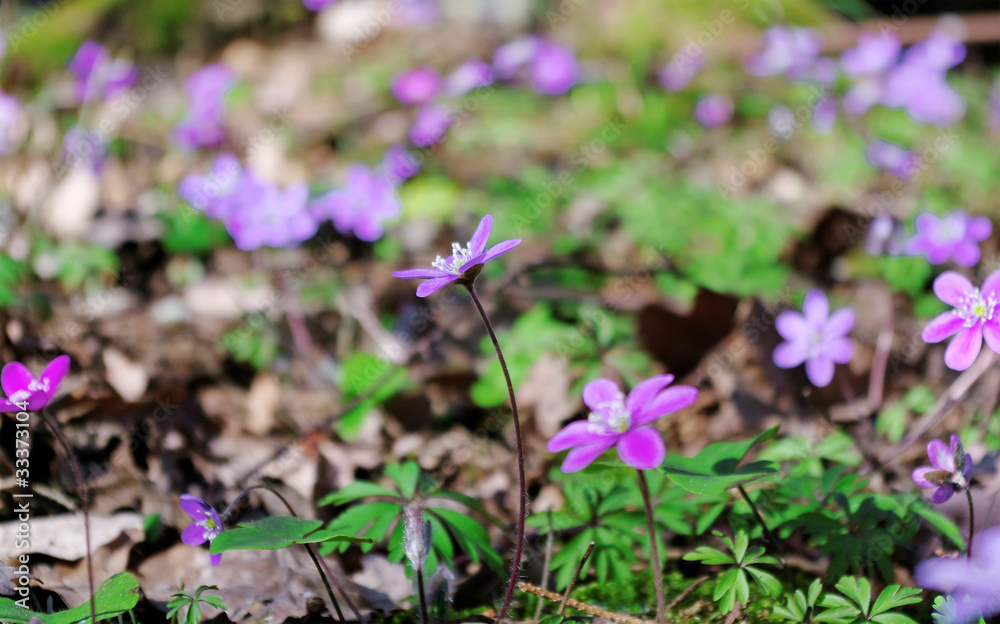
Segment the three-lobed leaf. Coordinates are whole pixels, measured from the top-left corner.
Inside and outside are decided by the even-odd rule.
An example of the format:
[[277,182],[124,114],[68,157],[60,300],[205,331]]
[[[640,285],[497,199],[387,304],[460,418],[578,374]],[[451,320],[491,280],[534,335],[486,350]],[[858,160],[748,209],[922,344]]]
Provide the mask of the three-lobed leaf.
[[734,442],[720,442],[709,445],[693,458],[669,455],[659,469],[681,487],[696,494],[721,494],[734,487],[768,476],[777,475],[778,465],[772,461],[766,460],[756,461],[740,466],[741,461],[754,445],[772,438],[777,434],[779,427],[775,426],[752,439]]

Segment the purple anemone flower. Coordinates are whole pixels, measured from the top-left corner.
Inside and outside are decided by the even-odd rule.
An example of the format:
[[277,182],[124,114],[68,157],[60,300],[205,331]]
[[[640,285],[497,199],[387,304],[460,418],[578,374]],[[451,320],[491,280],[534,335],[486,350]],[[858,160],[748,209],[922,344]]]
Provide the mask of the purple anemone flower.
[[694,117],[700,124],[707,128],[714,128],[725,124],[729,122],[733,116],[734,108],[732,100],[725,96],[716,94],[709,94],[699,99],[696,103],[694,109]]
[[956,600],[946,621],[952,624],[965,624],[979,621],[981,617],[987,619],[1000,612],[1000,586],[996,583],[1000,575],[1000,527],[995,526],[975,534],[975,548],[971,557],[940,557],[923,561],[914,569],[914,580],[918,586],[947,593]]
[[80,104],[101,99],[109,99],[131,87],[138,76],[138,69],[131,61],[121,60],[113,60],[105,47],[93,40],[85,40],[68,64],[68,68],[75,78],[75,97]]
[[937,488],[932,497],[932,503],[941,504],[949,500],[955,492],[962,491],[969,486],[973,465],[971,455],[966,454],[958,436],[953,434],[950,439],[951,445],[950,450],[947,445],[939,440],[932,440],[928,445],[927,450],[932,466],[922,466],[915,469],[912,474],[912,478],[915,484],[923,488]]
[[748,57],[745,66],[749,75],[764,76],[786,75],[793,78],[805,75],[816,61],[820,52],[822,40],[818,32],[810,28],[800,28],[777,25],[769,28],[763,33],[763,48]]
[[429,279],[418,287],[416,293],[418,297],[425,297],[454,282],[471,283],[486,263],[508,252],[520,243],[520,239],[507,240],[487,249],[486,244],[492,228],[493,220],[491,215],[486,215],[482,219],[467,246],[463,248],[458,242],[452,243],[452,254],[445,258],[437,256],[430,269],[415,269],[391,272],[393,276],[404,279]]
[[460,96],[477,88],[487,87],[494,82],[493,68],[487,63],[479,59],[468,59],[457,68],[445,79],[442,89],[444,95],[451,96]]
[[246,188],[243,169],[235,156],[229,153],[222,153],[215,157],[209,175],[191,174],[182,179],[177,189],[177,193],[180,198],[210,218],[227,220],[230,214],[246,202]]
[[426,147],[437,143],[442,139],[454,121],[453,113],[444,107],[433,103],[422,107],[418,112],[409,130],[410,141],[417,147]]
[[310,11],[315,12],[319,11],[331,4],[332,4],[338,0],[302,0],[304,7]]
[[803,302],[802,313],[790,310],[784,311],[776,317],[775,326],[779,334],[786,340],[775,348],[773,358],[776,365],[783,368],[793,368],[805,362],[808,379],[817,387],[825,387],[833,378],[835,365],[849,362],[853,353],[853,343],[847,336],[855,321],[854,310],[844,307],[830,314],[828,300],[822,291],[813,288],[806,295]]
[[397,100],[406,105],[423,105],[434,99],[441,90],[441,79],[437,71],[430,67],[422,66],[398,74],[392,82],[391,89]]
[[9,95],[0,91],[0,156],[12,152],[17,140],[15,127],[21,114],[21,107],[19,102],[15,96]]
[[965,47],[961,42],[940,31],[935,31],[924,41],[910,47],[899,64],[888,70],[882,90],[881,103],[889,108],[903,108],[915,121],[940,126],[952,125],[965,115],[965,104],[960,95],[945,82],[947,70],[965,58]]
[[994,272],[985,279],[981,290],[974,287],[968,279],[952,270],[937,276],[933,285],[934,292],[941,300],[955,308],[937,316],[926,325],[922,333],[922,339],[929,343],[936,343],[958,333],[945,350],[945,364],[954,370],[964,370],[970,367],[980,353],[984,336],[988,347],[1000,354],[1000,314],[997,309],[1000,299],[1000,271]]
[[666,451],[662,436],[653,425],[661,417],[691,406],[698,398],[698,390],[692,386],[682,385],[667,387],[675,377],[669,374],[654,376],[639,383],[626,396],[615,382],[604,377],[587,383],[583,391],[583,401],[592,411],[586,420],[574,421],[555,434],[545,448],[553,454],[571,448],[560,469],[565,473],[577,472],[590,464],[605,451],[615,446],[620,458],[628,465],[639,470],[655,469],[663,462]]
[[897,61],[901,48],[900,39],[893,33],[888,31],[880,33],[862,31],[855,47],[844,52],[841,57],[841,64],[846,75],[851,78],[880,75]]
[[911,255],[923,255],[930,264],[942,264],[950,259],[958,265],[964,267],[973,267],[979,262],[981,255],[979,244],[989,238],[992,232],[991,220],[985,216],[971,217],[965,210],[957,210],[943,217],[929,212],[923,212],[915,218],[916,235],[907,243],[906,252]]
[[397,185],[403,181],[417,174],[421,168],[421,160],[413,154],[408,151],[404,145],[396,144],[387,148],[379,168],[388,178],[391,183]]
[[346,184],[343,188],[333,190],[311,202],[310,209],[317,218],[328,218],[332,220],[335,227],[342,234],[353,234],[361,240],[372,242],[381,238],[384,233],[384,221],[398,217],[401,212],[401,205],[393,182],[362,164],[355,163],[348,169]]
[[[181,535],[182,543],[191,546],[197,546],[207,541],[211,543],[223,530],[221,519],[216,511],[203,500],[192,495],[182,494],[180,498],[180,507],[196,521],[183,530]],[[221,553],[210,555],[211,566],[218,566],[222,557]]]
[[571,89],[577,81],[578,71],[578,65],[575,55],[568,47],[543,39],[539,39],[536,44],[529,72],[531,87],[538,93],[546,95],[562,95]]
[[917,154],[900,145],[879,139],[867,144],[865,157],[868,163],[877,169],[888,172],[900,179],[906,181],[912,179],[919,167],[919,159]]
[[69,371],[71,361],[69,355],[61,355],[50,361],[37,378],[21,362],[8,362],[0,372],[0,386],[8,398],[0,400],[0,413],[6,413],[24,411],[37,411],[47,406],[55,394],[61,382]]
[[226,228],[239,249],[247,251],[266,246],[275,248],[294,247],[316,234],[319,224],[308,205],[308,185],[304,183],[294,184],[283,190],[272,183],[259,180],[253,173],[246,173],[241,183],[244,202],[239,208],[230,213],[226,222]]
[[70,167],[81,166],[86,166],[96,171],[100,169],[107,154],[107,145],[103,140],[103,134],[95,131],[91,133],[79,126],[73,126],[64,134],[62,161]]
[[236,83],[235,73],[228,67],[220,63],[216,63],[204,67],[190,75],[185,82],[185,89],[188,95],[188,113],[172,130],[172,138],[179,145],[187,149],[196,150],[200,147],[211,148],[218,147],[224,141],[226,134],[223,126],[226,94]]
[[659,78],[659,82],[662,88],[669,92],[677,92],[683,90],[705,65],[705,56],[700,51],[694,54],[689,54],[682,51],[674,55],[661,71]]

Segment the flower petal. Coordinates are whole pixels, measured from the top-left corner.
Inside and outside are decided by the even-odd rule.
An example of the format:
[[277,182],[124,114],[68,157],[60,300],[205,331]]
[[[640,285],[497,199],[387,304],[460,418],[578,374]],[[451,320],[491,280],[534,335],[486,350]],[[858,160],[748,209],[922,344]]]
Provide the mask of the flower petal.
[[195,496],[183,493],[180,497],[180,508],[197,521],[203,520],[208,515],[208,511],[211,507],[203,500]]
[[820,355],[806,360],[806,371],[808,379],[817,387],[824,387],[828,385],[833,378],[835,365],[833,361],[828,357],[824,355]]
[[22,411],[20,407],[16,405],[9,400],[4,398],[0,398],[0,413],[12,413]]
[[829,304],[826,296],[820,289],[811,289],[805,296],[803,303],[803,314],[812,329],[818,329],[823,327],[827,320],[829,315]]
[[973,267],[979,262],[981,255],[979,247],[976,243],[966,240],[956,242],[951,254],[951,259],[957,265],[963,267]]
[[982,346],[983,330],[979,323],[962,331],[949,343],[945,353],[945,364],[954,370],[965,370],[971,366],[979,354]]
[[218,566],[221,561],[222,553],[219,553],[210,555],[210,562],[213,567]]
[[415,294],[419,297],[426,297],[457,280],[460,276],[447,276],[428,280],[419,285]]
[[834,363],[845,364],[849,362],[853,354],[853,341],[848,338],[839,338],[828,341],[825,345],[826,354]]
[[801,343],[795,342],[783,342],[776,347],[773,354],[773,360],[776,365],[782,368],[793,368],[803,363],[806,359],[808,353],[805,347]]
[[830,316],[822,332],[824,337],[828,339],[844,337],[849,333],[853,326],[855,321],[855,314],[852,308],[846,307],[837,310]]
[[583,401],[590,410],[601,415],[605,415],[607,404],[623,399],[624,395],[618,385],[610,379],[604,378],[599,378],[590,382],[584,387],[582,395]]
[[522,241],[519,239],[513,239],[511,240],[503,241],[494,246],[487,251],[481,262],[484,263],[488,262],[506,253],[518,245]]
[[912,479],[917,486],[924,488],[933,488],[938,486],[926,479],[924,475],[937,469],[929,466],[922,466],[913,470],[912,475]]
[[775,327],[778,332],[784,339],[793,341],[807,338],[812,334],[812,330],[803,315],[797,311],[789,310],[779,313],[775,320]]
[[984,299],[988,299],[992,294],[995,299],[1000,300],[1000,270],[997,270],[987,277],[982,284],[981,293]]
[[633,415],[639,412],[642,407],[653,400],[660,392],[674,380],[674,376],[669,374],[664,374],[651,377],[640,382],[629,392],[626,401],[626,408]]
[[699,393],[695,387],[687,385],[679,385],[668,388],[661,393],[651,402],[641,406],[638,411],[631,411],[632,417],[631,428],[634,430],[639,427],[646,425],[664,416],[689,407],[698,399]]
[[992,233],[992,224],[990,219],[985,216],[977,216],[969,219],[966,228],[966,236],[973,241],[978,242],[984,241],[990,237]]
[[926,325],[921,336],[924,341],[930,343],[937,343],[960,331],[964,326],[964,320],[954,311],[948,311],[937,316]]
[[184,529],[181,535],[182,542],[189,546],[198,546],[206,541],[205,532],[204,528],[194,522]]
[[571,449],[568,453],[561,467],[561,471],[565,473],[571,473],[576,472],[584,468],[590,464],[599,456],[614,445],[619,436],[610,436],[600,443]]
[[955,468],[953,454],[950,448],[943,442],[935,439],[928,444],[927,450],[928,456],[933,466],[937,469],[954,472]]
[[963,472],[964,477],[967,485],[971,479],[972,472],[973,468],[973,464],[971,456],[972,455],[967,453],[965,457],[965,468]]
[[394,277],[405,279],[431,279],[444,277],[450,275],[440,270],[429,268],[417,268],[414,269],[398,271],[394,271],[390,274]]
[[547,452],[557,453],[572,447],[586,446],[603,442],[607,435],[600,432],[602,431],[586,420],[578,420],[568,424],[551,438],[546,445]]
[[0,386],[7,397],[19,392],[26,391],[30,384],[35,378],[28,368],[19,362],[10,362],[5,365],[0,373]]
[[969,280],[960,274],[952,271],[947,271],[936,278],[933,284],[933,291],[942,301],[950,305],[957,307],[961,306],[963,298],[975,289],[969,281]]
[[36,410],[44,408],[50,401],[57,391],[60,384],[65,377],[69,370],[71,361],[69,355],[61,355],[54,359],[48,364],[39,377],[39,381],[42,388],[32,395],[29,401],[29,409]]
[[[961,557],[959,558],[939,558],[929,559],[919,563],[914,570],[914,577],[916,584],[922,587],[947,592],[951,592],[960,583],[962,579],[968,576],[971,570],[967,558]],[[979,535],[976,535],[977,546],[979,546]]]
[[932,502],[936,504],[942,504],[951,499],[955,492],[954,487],[950,485],[944,485],[939,487],[932,496]]
[[471,255],[476,256],[482,254],[486,249],[486,244],[492,228],[493,220],[491,215],[485,215],[480,222],[469,243],[469,248]]
[[630,466],[639,470],[646,470],[656,468],[663,462],[665,455],[665,446],[661,433],[652,427],[642,427],[628,432],[620,437],[617,444],[617,450],[622,460]]

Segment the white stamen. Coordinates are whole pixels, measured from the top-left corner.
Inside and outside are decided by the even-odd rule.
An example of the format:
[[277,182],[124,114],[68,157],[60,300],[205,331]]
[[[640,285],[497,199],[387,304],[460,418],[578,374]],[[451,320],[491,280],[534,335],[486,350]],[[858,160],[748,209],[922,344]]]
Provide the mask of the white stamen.
[[204,529],[204,535],[208,540],[212,540],[221,533],[221,528],[217,526],[212,517],[205,517],[204,519],[196,522],[196,524]]
[[958,307],[955,308],[955,312],[963,321],[965,327],[971,327],[982,321],[989,321],[994,318],[995,310],[998,303],[995,292],[991,292],[988,298],[984,299],[979,289],[977,288],[963,296]]
[[473,258],[473,254],[470,241],[467,247],[463,247],[457,242],[452,242],[452,254],[447,258],[442,258],[439,254],[432,264],[433,268],[455,275],[463,275],[462,267]]
[[598,433],[625,433],[631,427],[631,415],[625,406],[625,395],[619,392],[615,399],[603,403],[598,406],[598,410],[606,415],[596,412],[591,412],[587,419],[591,424],[591,430]]

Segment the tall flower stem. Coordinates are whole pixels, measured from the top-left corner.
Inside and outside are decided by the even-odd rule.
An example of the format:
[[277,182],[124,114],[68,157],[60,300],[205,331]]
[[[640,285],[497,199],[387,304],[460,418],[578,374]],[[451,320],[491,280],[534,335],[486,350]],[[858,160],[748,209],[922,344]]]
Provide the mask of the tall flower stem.
[[973,501],[970,489],[966,486],[965,491],[969,509],[969,535],[967,545],[967,556],[970,560],[972,556],[972,547],[974,531],[974,512]]
[[647,480],[643,471],[637,469],[639,483],[644,503],[647,522],[647,527],[650,540],[651,565],[656,595],[657,611],[657,623],[666,624],[665,604],[665,596],[662,577],[662,569],[658,551],[657,538],[651,496]]
[[512,561],[511,576],[502,607],[497,618],[498,623],[504,619],[510,606],[517,583],[521,560],[524,540],[527,494],[522,443],[518,410],[513,386],[507,366],[493,327],[471,281],[465,284],[482,318],[493,344],[504,375],[511,405],[515,437],[515,451],[518,475],[519,493],[519,504],[515,550]]
[[421,615],[422,624],[429,624],[429,617],[427,604],[426,600],[425,589],[423,574],[423,566],[421,566],[416,568],[416,573],[418,589],[419,606]]
[[40,416],[45,424],[57,439],[67,455],[80,493],[84,527],[87,572],[88,576],[88,587],[90,595],[91,624],[96,624],[96,598],[94,586],[94,575],[93,571],[89,516],[89,492],[80,466],[77,459],[57,422],[53,419],[48,417],[43,411],[38,411]]

